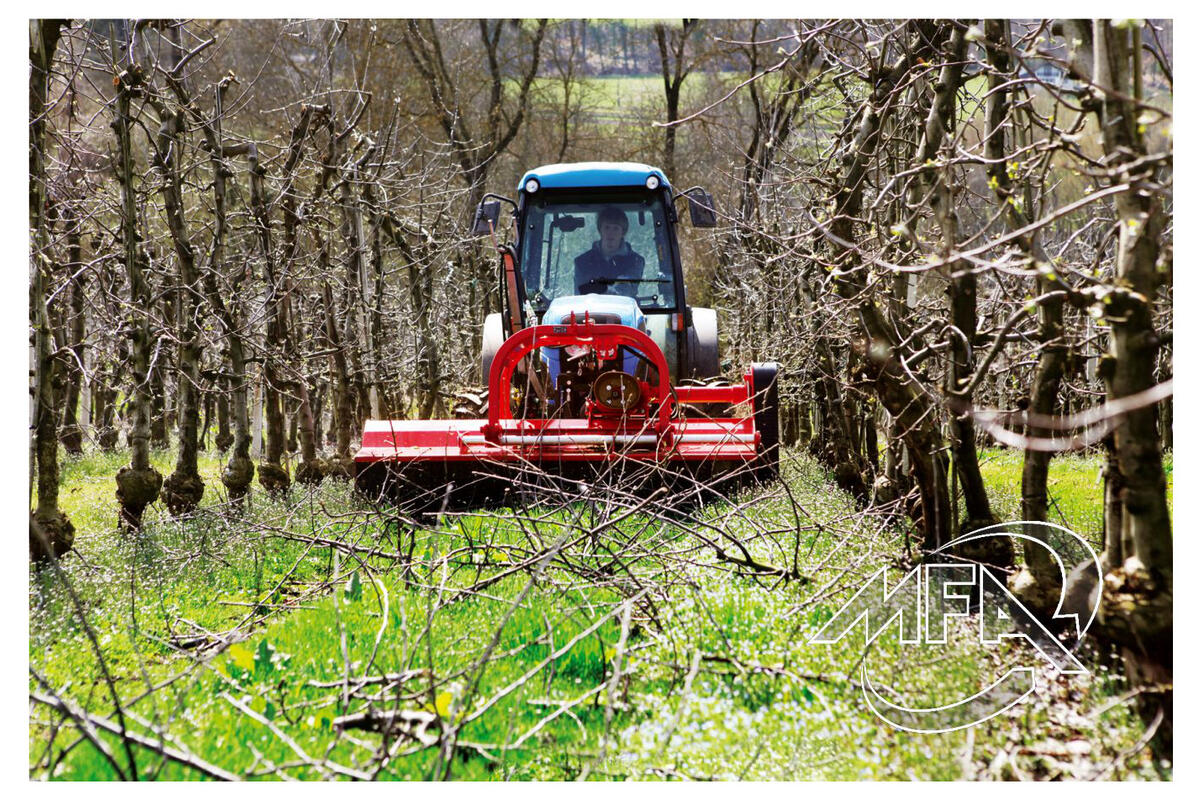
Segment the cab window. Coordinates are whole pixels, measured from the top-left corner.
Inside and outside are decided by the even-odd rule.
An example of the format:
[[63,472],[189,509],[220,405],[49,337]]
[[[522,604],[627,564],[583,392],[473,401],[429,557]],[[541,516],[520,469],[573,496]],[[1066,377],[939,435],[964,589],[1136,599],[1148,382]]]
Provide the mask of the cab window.
[[[675,290],[664,207],[661,197],[656,196],[633,200],[627,198],[605,201],[590,197],[585,201],[544,196],[528,199],[521,239],[521,265],[528,300],[540,315],[554,298],[579,294],[577,260],[583,258],[590,269],[587,276],[596,279],[586,285],[586,291],[632,296],[642,309],[674,309]],[[601,246],[600,219],[603,211],[611,220],[614,208],[623,214],[628,225],[618,257],[609,261],[599,261],[585,255]]]

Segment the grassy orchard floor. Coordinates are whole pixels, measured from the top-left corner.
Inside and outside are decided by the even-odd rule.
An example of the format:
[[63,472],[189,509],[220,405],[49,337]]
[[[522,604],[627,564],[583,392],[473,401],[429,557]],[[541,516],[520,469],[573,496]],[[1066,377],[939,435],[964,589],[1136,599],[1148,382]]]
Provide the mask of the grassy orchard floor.
[[[1061,524],[1087,539],[1098,550],[1103,547],[1103,485],[1100,471],[1103,465],[1103,456],[1097,455],[1061,456],[1052,461],[1048,487],[1050,499],[1049,521]],[[1023,457],[1019,451],[994,449],[980,452],[981,470],[987,483],[994,511],[1000,519],[1008,520],[1020,518],[1020,491]],[[1167,502],[1173,507],[1173,457],[1169,452],[1163,460],[1167,481]]]
[[[117,535],[113,478],[124,457],[91,455],[64,461],[62,504],[77,526],[77,554],[63,563],[134,731],[166,730],[169,744],[235,774],[271,774],[275,764],[299,778],[338,777],[325,767],[304,764],[295,750],[369,774],[379,733],[333,730],[332,719],[366,706],[348,694],[345,678],[430,669],[403,687],[410,697],[388,704],[449,718],[477,717],[464,725],[450,775],[469,779],[714,777],[793,778],[1157,777],[1170,771],[1135,746],[1145,729],[1122,697],[1128,685],[1096,660],[1088,677],[1042,681],[1033,701],[971,730],[933,736],[901,733],[880,723],[866,707],[856,681],[864,657],[877,679],[911,689],[914,705],[964,696],[1029,652],[981,650],[963,630],[935,654],[901,647],[887,634],[864,655],[861,632],[836,649],[806,642],[863,578],[904,550],[897,522],[854,512],[851,503],[807,457],[789,456],[784,478],[800,512],[778,491],[737,498],[746,511],[716,506],[697,513],[698,519],[743,540],[756,561],[784,564],[796,553],[807,583],[738,575],[698,538],[699,523],[678,527],[635,515],[562,554],[583,567],[606,563],[605,547],[624,541],[647,542],[647,554],[630,569],[652,592],[657,625],[638,609],[625,629],[618,579],[548,569],[533,582],[521,571],[461,600],[453,592],[496,574],[560,536],[594,527],[597,510],[583,505],[449,517],[411,542],[416,565],[405,573],[383,556],[349,556],[293,535],[393,553],[398,541],[377,515],[364,514],[344,483],[295,490],[285,504],[256,495],[239,521],[211,511],[181,524],[151,508],[144,537],[136,541]],[[113,705],[92,644],[59,580],[30,573],[30,691],[52,691],[98,716],[111,717]],[[54,712],[31,704],[30,757],[33,778],[100,779],[116,777],[114,766],[72,728],[53,732]],[[1052,466],[1051,490],[1070,527],[1094,535],[1099,518],[1098,457],[1060,457]],[[1019,503],[1020,453],[989,451],[983,467],[999,515],[1013,519]],[[437,750],[406,741],[378,778],[426,778],[433,774]],[[199,778],[196,772],[134,747],[139,775],[175,779]],[[206,507],[221,501],[217,460],[205,457]],[[190,646],[206,630],[237,641],[197,656]],[[122,770],[127,758],[113,737],[103,734]],[[475,670],[493,637],[496,643],[482,676]],[[172,458],[162,453],[155,466],[169,473]]]

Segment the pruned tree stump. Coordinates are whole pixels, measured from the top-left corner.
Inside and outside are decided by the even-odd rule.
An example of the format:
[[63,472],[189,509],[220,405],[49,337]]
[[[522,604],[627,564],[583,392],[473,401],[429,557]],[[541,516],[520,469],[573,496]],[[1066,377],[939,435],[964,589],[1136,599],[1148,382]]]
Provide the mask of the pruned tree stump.
[[30,518],[30,556],[33,561],[40,564],[49,562],[51,557],[59,558],[73,547],[75,529],[68,517],[62,511],[52,510],[50,511],[36,511]]
[[355,474],[355,467],[353,459],[350,457],[331,456],[327,462],[327,477],[333,480],[337,480],[348,481],[353,479]]
[[314,486],[318,485],[325,477],[328,469],[328,465],[323,459],[315,458],[314,460],[302,462],[297,469],[295,477],[295,481],[299,483]]
[[119,517],[121,525],[127,529],[137,531],[141,529],[144,509],[158,498],[163,482],[163,477],[155,468],[136,469],[127,465],[117,473],[116,480],[117,485],[116,496],[120,505]]
[[258,465],[258,480],[260,484],[267,493],[273,495],[285,495],[291,484],[291,479],[286,469],[279,465],[267,462]]
[[244,499],[248,492],[255,473],[254,463],[246,456],[234,456],[224,468],[221,478],[231,500],[238,502]]
[[186,475],[174,471],[163,483],[161,496],[171,515],[177,517],[189,514],[195,511],[198,507],[205,491],[204,483],[198,474]]

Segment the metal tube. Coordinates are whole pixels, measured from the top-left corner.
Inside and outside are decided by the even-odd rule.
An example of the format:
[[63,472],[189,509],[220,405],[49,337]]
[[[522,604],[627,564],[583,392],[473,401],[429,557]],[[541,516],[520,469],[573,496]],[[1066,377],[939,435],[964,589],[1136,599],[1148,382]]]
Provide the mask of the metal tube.
[[731,443],[752,444],[756,443],[756,433],[731,433],[721,434],[680,434],[675,437],[675,441],[681,443]]
[[[502,445],[523,445],[572,444],[589,445],[593,444],[646,445],[656,444],[659,438],[655,435],[617,435],[595,434],[507,434],[500,436]],[[464,435],[460,438],[464,444],[485,444],[488,440],[482,435]]]
[[[658,443],[657,435],[593,434],[503,434],[500,443],[505,445],[600,444],[625,444],[646,445]],[[756,444],[757,433],[735,433],[731,432],[722,434],[680,434],[675,437],[676,443],[689,444],[714,443]],[[471,445],[488,443],[484,435],[468,434],[461,437],[463,444]]]

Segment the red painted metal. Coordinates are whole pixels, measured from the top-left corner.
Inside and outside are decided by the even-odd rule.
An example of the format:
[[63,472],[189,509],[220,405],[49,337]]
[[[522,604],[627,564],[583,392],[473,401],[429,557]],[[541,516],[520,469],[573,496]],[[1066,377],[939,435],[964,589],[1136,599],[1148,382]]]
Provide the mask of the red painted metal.
[[[669,387],[666,357],[649,336],[635,328],[614,324],[598,324],[586,319],[562,325],[537,325],[517,331],[504,342],[495,355],[489,376],[489,414],[487,420],[372,420],[367,422],[355,461],[362,465],[380,461],[402,464],[483,461],[518,462],[600,462],[624,458],[656,462],[750,462],[756,458],[761,435],[755,429],[750,374],[741,385]],[[522,360],[538,348],[582,344],[595,348],[601,359],[614,359],[620,346],[634,347],[654,365],[657,376],[647,387],[649,396],[638,414],[595,414],[586,419],[514,419],[506,399],[511,396],[512,375]],[[731,406],[734,415],[717,418],[686,418],[672,415],[676,405],[718,404]]]
[[[559,347],[571,345],[586,345],[592,347],[603,361],[615,358],[619,347],[623,345],[633,347],[650,360],[657,373],[656,382],[650,386],[651,391],[650,402],[658,405],[658,422],[654,429],[661,432],[669,425],[671,412],[671,398],[667,362],[661,350],[647,334],[628,326],[617,324],[596,324],[587,319],[579,323],[572,314],[571,322],[564,325],[541,325],[528,327],[510,336],[501,346],[495,355],[489,377],[489,398],[507,398],[511,396],[512,374],[522,359],[531,352],[542,347]],[[484,432],[490,437],[498,434],[500,420],[512,417],[508,403],[491,401],[489,405],[488,425]]]

